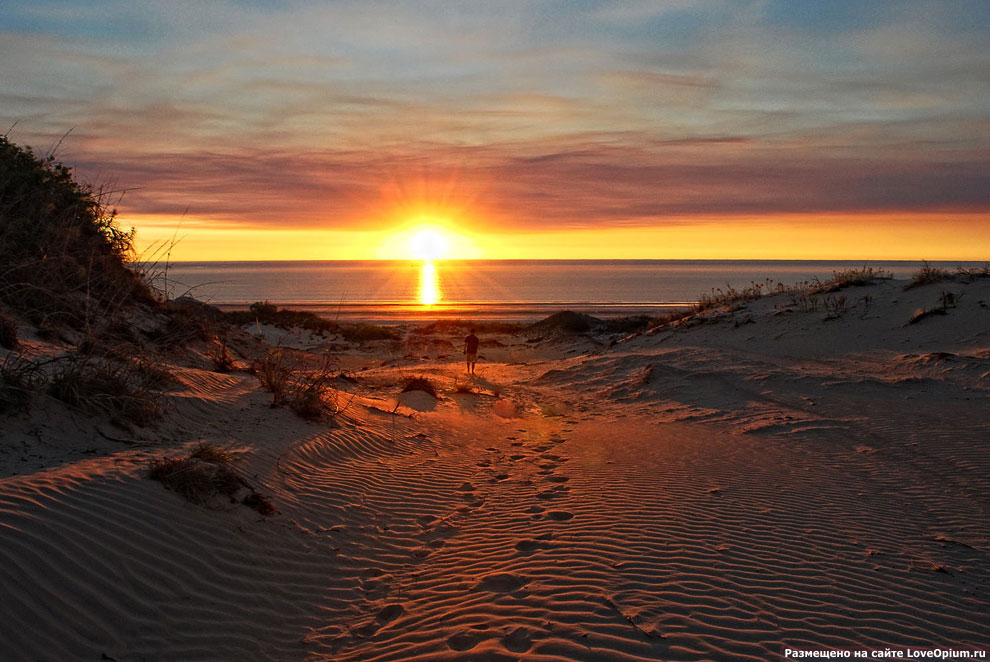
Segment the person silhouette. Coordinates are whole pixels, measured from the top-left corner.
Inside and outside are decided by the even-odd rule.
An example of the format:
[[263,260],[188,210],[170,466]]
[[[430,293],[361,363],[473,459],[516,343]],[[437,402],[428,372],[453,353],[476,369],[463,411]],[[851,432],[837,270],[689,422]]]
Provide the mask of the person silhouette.
[[480,340],[476,335],[476,329],[471,328],[470,333],[465,339],[465,346],[464,350],[466,359],[467,371],[470,375],[475,375],[475,367],[477,359],[478,348],[480,344]]

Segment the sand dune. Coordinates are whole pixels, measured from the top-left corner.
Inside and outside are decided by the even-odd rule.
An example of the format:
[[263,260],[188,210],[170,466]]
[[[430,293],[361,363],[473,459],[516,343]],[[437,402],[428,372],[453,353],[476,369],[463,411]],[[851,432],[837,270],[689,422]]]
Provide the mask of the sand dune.
[[[345,395],[349,406],[334,421],[313,423],[267,405],[270,398],[250,375],[176,366],[168,422],[127,446],[96,437],[75,440],[71,456],[35,453],[28,430],[38,419],[10,419],[12,445],[4,455],[0,491],[0,571],[5,617],[0,623],[3,659],[230,660],[782,660],[782,648],[990,647],[990,332],[987,283],[957,284],[959,306],[948,314],[907,326],[912,311],[935,300],[929,287],[902,293],[896,282],[873,286],[870,307],[825,322],[822,315],[783,311],[773,296],[717,319],[606,343],[563,346],[560,339],[499,349],[512,363],[483,362],[475,394],[452,394],[464,368],[458,361],[397,360],[384,350]],[[273,500],[280,513],[266,518],[241,505],[196,506],[143,477],[153,456],[179,453],[202,439],[233,449],[237,471]],[[440,401],[399,400],[401,381],[410,374],[430,375],[442,388]],[[51,426],[47,435],[85,436],[85,427]]]

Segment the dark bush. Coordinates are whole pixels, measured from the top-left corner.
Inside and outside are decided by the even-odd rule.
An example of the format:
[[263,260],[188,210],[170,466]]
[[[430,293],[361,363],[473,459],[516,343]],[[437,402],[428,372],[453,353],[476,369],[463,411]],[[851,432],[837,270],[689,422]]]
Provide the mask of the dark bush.
[[18,328],[15,322],[7,316],[0,314],[0,347],[8,349],[15,349],[18,345]]
[[89,322],[106,318],[128,302],[141,301],[155,303],[153,293],[139,275],[127,267],[132,254],[133,233],[121,230],[115,223],[116,210],[109,208],[106,194],[75,182],[71,170],[50,156],[42,158],[0,136],[0,301],[24,313],[35,325],[84,327]]

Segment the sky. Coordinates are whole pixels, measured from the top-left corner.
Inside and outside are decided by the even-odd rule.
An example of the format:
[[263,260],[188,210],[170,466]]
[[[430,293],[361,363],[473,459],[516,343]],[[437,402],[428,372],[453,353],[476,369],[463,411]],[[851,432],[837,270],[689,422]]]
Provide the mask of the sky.
[[147,254],[174,241],[173,260],[406,258],[401,240],[423,222],[441,228],[460,257],[520,258],[990,259],[990,3],[985,0],[627,0],[544,0],[166,1],[0,0],[0,127],[14,142],[57,153],[84,180],[123,192],[118,203],[120,224],[137,227],[138,247]]

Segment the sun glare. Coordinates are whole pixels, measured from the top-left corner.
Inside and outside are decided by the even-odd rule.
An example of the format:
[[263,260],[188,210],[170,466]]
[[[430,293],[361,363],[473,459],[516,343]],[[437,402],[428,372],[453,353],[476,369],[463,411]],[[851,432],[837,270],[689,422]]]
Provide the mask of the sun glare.
[[420,274],[419,299],[420,304],[424,306],[433,306],[439,303],[442,296],[435,265],[431,261],[427,261],[422,265]]
[[448,241],[442,233],[436,229],[432,228],[425,228],[416,232],[412,237],[410,241],[410,248],[413,256],[417,259],[428,262],[445,258],[448,251]]
[[427,222],[414,222],[383,234],[376,252],[377,259],[398,260],[415,260],[425,262],[444,260],[465,260],[478,259],[484,255],[477,242],[468,235],[447,224],[431,220]]

